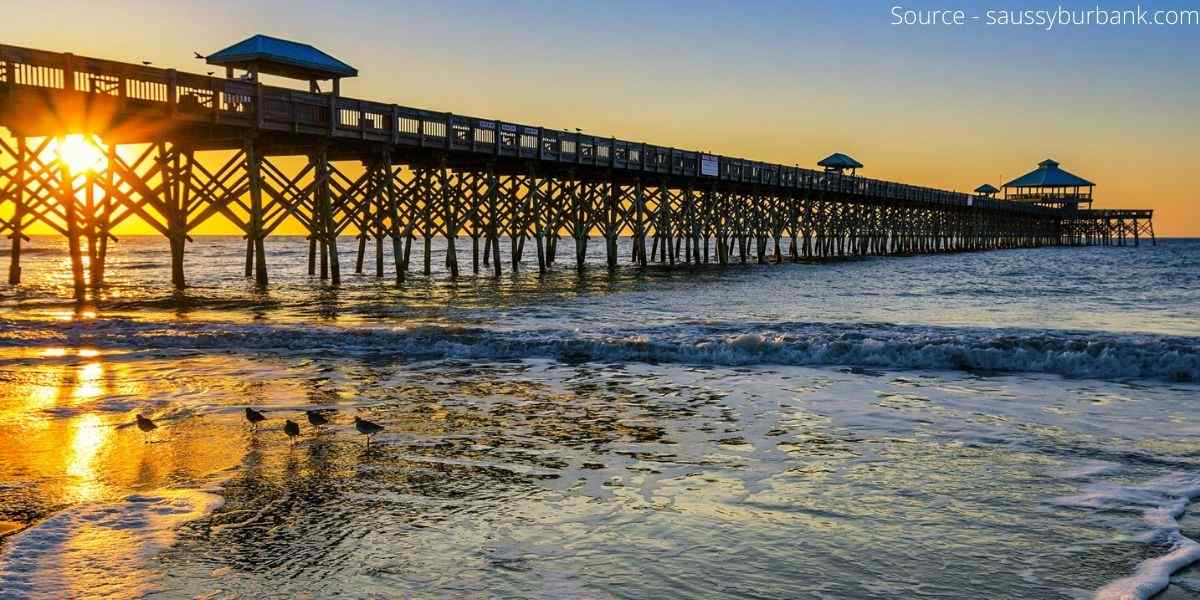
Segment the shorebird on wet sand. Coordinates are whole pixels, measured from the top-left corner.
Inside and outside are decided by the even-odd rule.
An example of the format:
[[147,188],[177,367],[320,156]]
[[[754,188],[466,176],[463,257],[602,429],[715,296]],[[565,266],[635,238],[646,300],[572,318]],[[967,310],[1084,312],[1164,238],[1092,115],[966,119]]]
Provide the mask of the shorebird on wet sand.
[[306,416],[309,423],[315,427],[320,427],[328,423],[328,419],[318,411],[314,410],[306,410]]
[[373,435],[384,430],[383,427],[375,423],[368,421],[356,416],[354,421],[356,430],[361,434],[367,436],[367,444],[369,445]]
[[252,428],[257,429],[258,424],[267,418],[260,412],[246,406],[245,411],[245,418],[250,424]]
[[140,413],[136,415],[136,424],[139,430],[147,434],[157,429],[157,425],[150,419],[143,416]]
[[297,423],[289,419],[285,421],[283,430],[293,444],[294,444],[295,439],[300,433],[300,428]]

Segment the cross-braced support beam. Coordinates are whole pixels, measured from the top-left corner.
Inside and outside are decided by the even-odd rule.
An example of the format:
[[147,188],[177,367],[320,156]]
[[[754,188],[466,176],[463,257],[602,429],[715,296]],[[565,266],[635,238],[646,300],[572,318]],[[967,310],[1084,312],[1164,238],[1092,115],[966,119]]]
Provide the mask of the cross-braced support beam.
[[[1062,244],[1138,244],[1143,237],[1155,240],[1149,211],[1081,211],[1060,216],[911,201],[885,201],[843,192],[782,191],[767,186],[568,168],[540,172],[534,160],[518,167],[490,159],[457,165],[445,153],[425,162],[397,162],[390,146],[380,145],[348,162],[344,153],[332,161],[330,146],[315,145],[304,161],[273,154],[270,145],[250,135],[234,150],[201,150],[167,140],[120,148],[87,138],[107,162],[102,170],[76,173],[53,157],[56,141],[49,138],[0,139],[0,208],[0,231],[10,239],[9,283],[21,282],[21,254],[31,226],[42,226],[67,237],[75,292],[82,299],[89,287],[100,292],[112,229],[129,219],[139,220],[167,239],[171,253],[171,279],[176,289],[186,286],[185,250],[197,226],[218,216],[243,231],[246,241],[245,273],[261,289],[269,284],[265,239],[288,220],[299,224],[309,233],[309,273],[338,286],[341,280],[337,238],[353,234],[358,238],[355,272],[364,273],[368,246],[373,248],[375,277],[384,277],[390,261],[398,285],[405,281],[411,263],[413,241],[423,241],[423,273],[432,274],[433,238],[446,240],[445,272],[460,277],[458,238],[470,238],[472,272],[499,276],[506,261],[514,274],[523,267],[526,241],[535,244],[539,275],[555,267],[559,240],[565,235],[574,241],[575,268],[585,269],[592,236],[603,240],[605,266],[616,269],[621,236],[629,237],[632,264],[695,265],[752,261],[761,264],[875,255],[969,251]],[[500,241],[507,236],[507,256],[502,257]]]

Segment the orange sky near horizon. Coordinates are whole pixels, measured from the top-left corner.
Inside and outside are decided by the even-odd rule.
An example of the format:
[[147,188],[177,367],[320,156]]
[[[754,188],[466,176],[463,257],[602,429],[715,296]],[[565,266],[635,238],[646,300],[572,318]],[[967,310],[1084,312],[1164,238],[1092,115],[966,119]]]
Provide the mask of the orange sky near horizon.
[[[832,152],[846,152],[866,164],[863,176],[966,192],[985,182],[999,185],[1032,169],[1044,158],[1056,158],[1063,168],[1096,182],[1096,208],[1153,208],[1159,236],[1200,236],[1200,211],[1189,175],[1199,156],[1200,125],[1193,115],[1199,99],[1197,68],[1188,51],[1195,43],[1160,34],[1090,33],[1086,36],[997,32],[900,31],[886,26],[886,8],[854,8],[833,16],[811,6],[782,6],[769,21],[731,4],[702,2],[708,14],[670,14],[667,6],[655,5],[638,19],[628,18],[628,3],[594,6],[516,3],[506,11],[471,2],[438,5],[350,2],[331,12],[318,4],[271,2],[246,5],[222,0],[201,6],[166,3],[86,3],[67,1],[50,27],[38,6],[11,7],[0,29],[2,43],[201,72],[213,69],[191,58],[193,50],[208,54],[257,32],[309,42],[359,68],[361,77],[343,82],[344,96],[564,129],[806,167]],[[236,233],[234,227],[214,218],[196,234]],[[117,234],[150,233],[146,226],[130,223]],[[1009,77],[1024,70],[1038,75],[1023,82]],[[1119,58],[1134,45],[1142,57]],[[279,233],[300,233],[298,224]]]

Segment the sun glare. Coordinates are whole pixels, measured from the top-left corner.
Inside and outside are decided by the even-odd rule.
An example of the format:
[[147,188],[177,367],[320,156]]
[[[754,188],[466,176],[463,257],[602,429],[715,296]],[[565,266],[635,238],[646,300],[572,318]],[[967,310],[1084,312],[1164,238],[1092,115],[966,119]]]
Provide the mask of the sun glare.
[[107,158],[101,149],[80,135],[71,135],[66,137],[55,146],[55,152],[59,161],[73,174],[93,173],[103,171],[107,166]]

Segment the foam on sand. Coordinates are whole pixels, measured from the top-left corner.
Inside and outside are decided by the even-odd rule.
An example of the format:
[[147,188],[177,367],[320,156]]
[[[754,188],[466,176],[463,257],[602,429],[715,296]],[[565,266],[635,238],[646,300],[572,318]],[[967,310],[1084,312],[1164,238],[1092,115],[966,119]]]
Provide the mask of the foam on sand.
[[1200,559],[1200,543],[1182,535],[1178,520],[1192,500],[1200,496],[1200,475],[1176,473],[1135,485],[1123,485],[1099,483],[1088,486],[1083,494],[1057,500],[1060,505],[1084,508],[1106,510],[1141,511],[1142,522],[1137,530],[1132,532],[1136,540],[1167,546],[1171,549],[1165,554],[1143,561],[1132,575],[1118,579],[1100,588],[1095,595],[1096,600],[1145,600],[1167,587],[1172,574]]
[[130,495],[120,501],[79,505],[65,510],[5,541],[0,556],[0,600],[54,598],[127,598],[140,597],[156,589],[150,574],[150,564],[154,556],[170,546],[180,525],[208,514],[220,507],[224,499],[210,491],[167,489],[144,494]]

